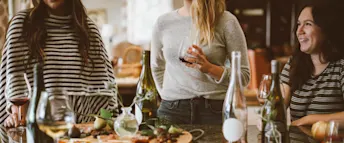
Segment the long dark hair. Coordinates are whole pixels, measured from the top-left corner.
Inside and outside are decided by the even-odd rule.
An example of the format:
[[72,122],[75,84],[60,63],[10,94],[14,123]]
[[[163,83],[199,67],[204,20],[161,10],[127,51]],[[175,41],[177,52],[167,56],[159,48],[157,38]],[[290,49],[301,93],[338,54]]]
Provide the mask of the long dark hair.
[[[342,0],[321,0],[317,1],[313,0],[313,3],[305,5],[303,9],[307,7],[311,7],[314,21],[317,26],[320,27],[321,31],[325,38],[323,44],[319,48],[321,55],[324,60],[323,63],[330,62],[334,62],[344,58],[344,54],[343,46],[342,42],[344,41],[344,21],[342,15],[344,13],[343,8],[343,4]],[[291,60],[290,79],[291,91],[293,92],[298,89],[300,89],[303,84],[310,78],[315,69],[311,59],[310,55],[305,53],[300,50],[300,48],[296,48],[295,52],[294,52]]]
[[[34,8],[29,11],[29,15],[26,17],[24,25],[24,37],[28,44],[29,48],[29,55],[28,64],[33,60],[37,60],[43,63],[45,55],[44,51],[45,43],[47,37],[47,33],[44,19],[48,17],[48,6],[41,0]],[[92,64],[93,68],[93,60],[89,57],[90,47],[90,40],[89,29],[87,21],[87,16],[85,8],[80,0],[65,0],[65,11],[72,15],[72,25],[79,37],[79,44],[78,48],[83,62],[83,67],[89,63],[89,59]]]

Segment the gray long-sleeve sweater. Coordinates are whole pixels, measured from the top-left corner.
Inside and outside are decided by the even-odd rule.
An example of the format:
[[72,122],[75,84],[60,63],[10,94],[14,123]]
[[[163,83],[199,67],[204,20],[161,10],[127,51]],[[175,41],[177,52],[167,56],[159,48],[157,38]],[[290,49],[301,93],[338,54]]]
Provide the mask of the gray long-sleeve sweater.
[[216,65],[221,66],[225,69],[220,80],[216,80],[209,75],[200,71],[199,70],[187,67],[179,60],[178,53],[181,41],[188,35],[189,37],[192,23],[190,15],[186,17],[178,14],[177,10],[160,16],[154,28],[151,49],[151,64],[153,77],[162,99],[167,100],[171,100],[190,99],[196,97],[202,96],[208,99],[224,100],[229,83],[231,72],[230,68],[224,66],[227,55],[231,55],[231,51],[241,51],[241,77],[243,85],[246,86],[250,79],[250,74],[249,63],[247,55],[247,47],[245,37],[237,19],[234,15],[227,11],[225,11],[215,29],[215,37],[210,46],[206,45],[198,45],[201,47],[209,62]]

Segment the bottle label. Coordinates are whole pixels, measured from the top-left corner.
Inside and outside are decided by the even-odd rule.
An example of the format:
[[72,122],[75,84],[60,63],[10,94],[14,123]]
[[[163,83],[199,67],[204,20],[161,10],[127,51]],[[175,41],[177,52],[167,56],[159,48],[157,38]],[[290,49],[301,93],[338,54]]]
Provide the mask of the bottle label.
[[135,105],[135,117],[139,125],[140,125],[143,119],[142,112],[141,108],[136,104]]
[[244,133],[244,127],[243,123],[241,123],[238,119],[232,118],[228,118],[230,119],[226,119],[223,124],[223,133],[226,140],[230,142],[238,141],[243,135]]
[[154,96],[155,98],[155,93],[152,91],[147,91],[144,97],[147,99],[145,100],[150,100],[150,102],[153,98]]

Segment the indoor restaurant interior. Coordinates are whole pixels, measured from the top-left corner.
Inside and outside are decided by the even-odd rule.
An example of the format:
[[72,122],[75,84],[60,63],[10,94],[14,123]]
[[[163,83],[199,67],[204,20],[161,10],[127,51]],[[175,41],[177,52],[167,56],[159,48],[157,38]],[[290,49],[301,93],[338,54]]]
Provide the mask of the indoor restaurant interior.
[[247,143],[344,143],[344,46],[338,44],[344,40],[344,3],[339,0],[0,0],[0,45],[1,49],[0,84],[0,143],[97,143]]

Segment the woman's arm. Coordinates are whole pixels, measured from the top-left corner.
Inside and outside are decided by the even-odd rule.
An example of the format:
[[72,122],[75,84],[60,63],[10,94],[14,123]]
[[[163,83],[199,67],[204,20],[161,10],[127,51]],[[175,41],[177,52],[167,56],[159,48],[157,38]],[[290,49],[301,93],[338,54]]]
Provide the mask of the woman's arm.
[[[248,85],[250,78],[250,72],[248,59],[247,54],[247,47],[246,40],[244,34],[236,17],[228,12],[225,12],[221,21],[220,26],[222,26],[223,38],[225,47],[227,52],[224,56],[231,55],[232,51],[241,51],[241,77],[243,86]],[[200,70],[200,71],[209,75],[213,78],[215,82],[219,84],[228,85],[231,71],[230,67],[221,66],[210,63],[200,47],[193,45],[193,48],[190,47],[187,52],[196,58],[186,58],[185,60],[192,64],[185,64],[189,67],[195,68]],[[224,59],[227,57],[221,57]],[[192,49],[196,49],[193,51]]]
[[288,108],[290,104],[291,94],[290,90],[290,86],[288,84],[282,83],[281,82],[280,86],[283,98],[284,98],[284,102],[287,109]]
[[[29,14],[25,11],[17,13],[13,18],[10,23],[6,35],[6,40],[2,52],[0,71],[0,124],[3,124],[7,120],[11,120],[10,128],[19,122],[18,121],[15,116],[17,115],[11,113],[18,111],[16,106],[12,105],[12,103],[6,100],[5,91],[6,86],[11,83],[7,83],[7,78],[9,74],[23,74],[25,66],[23,60],[27,59],[27,54],[28,48],[25,44],[22,39],[23,37],[21,31],[23,31],[23,24],[27,14]],[[8,115],[12,114],[13,119]],[[24,115],[26,114],[22,112]]]
[[331,120],[344,120],[344,112],[336,112],[338,113],[326,114],[316,114],[308,115],[300,119],[296,120],[291,123],[291,125],[296,126],[307,125],[311,125],[319,121],[323,121],[327,122]]
[[[231,55],[232,51],[240,51],[241,53],[241,66],[240,64],[241,70],[241,75],[242,83],[244,87],[247,86],[250,80],[250,64],[249,64],[246,39],[243,31],[238,20],[237,19],[233,14],[228,13],[229,15],[226,24],[225,23],[224,36],[226,41],[227,55]],[[229,80],[230,72],[231,74],[230,68],[227,68],[225,74],[226,72],[226,76],[225,78]],[[224,80],[223,80],[225,82],[229,82]]]
[[163,53],[163,45],[161,41],[162,36],[160,32],[161,32],[161,29],[159,27],[159,19],[158,19],[153,30],[151,45],[151,63],[152,75],[155,82],[156,88],[157,88],[160,95],[162,94],[163,82],[165,70],[165,61]]
[[104,44],[100,33],[97,27],[93,22],[92,20],[88,18],[88,23],[89,27],[91,30],[91,32],[96,39],[95,38],[94,42],[98,42],[93,44],[95,49],[96,48],[99,49],[100,53],[99,57],[100,56],[103,62],[103,69],[106,74],[106,80],[102,81],[105,82],[111,82],[112,86],[112,90],[108,92],[111,96],[108,102],[107,110],[114,110],[118,111],[118,88],[116,83],[115,80],[114,74],[113,67],[108,56],[108,54],[104,46]]

